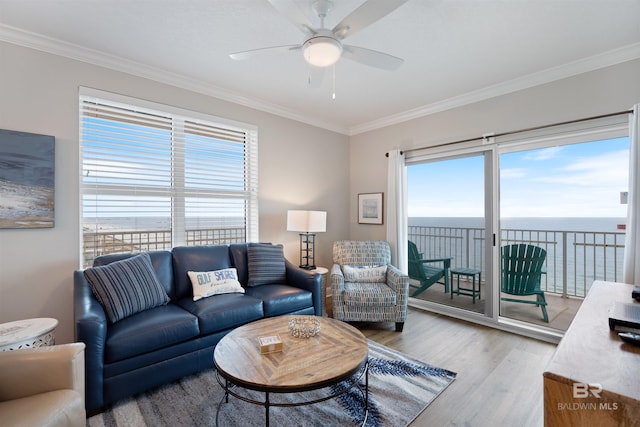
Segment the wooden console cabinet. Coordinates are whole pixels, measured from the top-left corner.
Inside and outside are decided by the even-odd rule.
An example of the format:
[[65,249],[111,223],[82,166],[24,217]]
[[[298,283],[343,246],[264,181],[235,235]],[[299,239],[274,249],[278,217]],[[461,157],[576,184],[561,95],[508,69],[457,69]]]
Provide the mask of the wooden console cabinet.
[[618,337],[616,332],[610,331],[608,323],[609,311],[616,301],[633,302],[631,296],[632,286],[620,283],[595,281],[576,316],[558,346],[544,373],[544,423],[546,427],[559,426],[616,426],[640,426],[640,348],[625,343]]

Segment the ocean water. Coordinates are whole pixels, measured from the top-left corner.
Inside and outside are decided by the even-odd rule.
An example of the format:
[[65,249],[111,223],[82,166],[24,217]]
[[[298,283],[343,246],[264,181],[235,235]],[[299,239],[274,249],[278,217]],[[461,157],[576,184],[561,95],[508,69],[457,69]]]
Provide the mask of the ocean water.
[[[595,218],[583,217],[564,217],[560,218],[546,217],[529,218],[524,217],[520,218],[505,218],[501,219],[500,224],[501,228],[506,229],[543,230],[566,231],[586,231],[609,232],[620,232],[618,225],[626,223],[626,218],[617,218],[599,217]],[[408,220],[408,226],[424,226],[447,227],[474,228],[484,228],[484,218],[472,217],[410,217]]]
[[[543,218],[503,218],[500,223],[502,228],[511,229],[542,230],[615,232],[620,231],[617,226],[626,222],[626,218],[589,218],[585,217]],[[119,227],[133,230],[156,229],[170,229],[170,218],[146,216],[144,217],[108,217],[86,218],[85,223],[97,223],[99,227],[107,230]],[[409,217],[408,226],[426,226],[472,228],[484,228],[484,218],[472,217]],[[187,229],[202,228],[219,228],[242,227],[244,223],[242,218],[227,217],[223,218],[213,218],[187,219]]]
[[[152,230],[171,230],[171,218],[159,216],[132,216],[128,217],[88,217],[83,218],[83,226],[89,230],[96,230],[106,232],[113,230],[139,231]],[[207,217],[185,218],[185,226],[187,230],[202,229],[217,229],[238,228],[246,226],[242,217],[229,217]]]

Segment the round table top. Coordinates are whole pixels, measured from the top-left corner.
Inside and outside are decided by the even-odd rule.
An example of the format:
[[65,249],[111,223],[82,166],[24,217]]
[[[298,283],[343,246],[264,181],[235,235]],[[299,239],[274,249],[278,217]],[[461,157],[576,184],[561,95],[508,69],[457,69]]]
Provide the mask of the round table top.
[[21,320],[0,324],[0,347],[12,344],[18,342],[31,339],[47,333],[56,328],[58,321],[52,318],[35,318],[29,319]]
[[[239,327],[225,336],[216,346],[214,352],[214,362],[221,376],[236,384],[249,389],[274,392],[295,392],[316,389],[335,384],[352,376],[365,364],[368,352],[367,338],[358,330],[349,324],[334,319],[316,316],[309,316],[320,321],[320,332],[313,338],[295,338],[289,335],[288,324],[290,319],[305,316],[278,316],[261,320]],[[278,335],[283,343],[283,351],[261,354],[258,337]]]

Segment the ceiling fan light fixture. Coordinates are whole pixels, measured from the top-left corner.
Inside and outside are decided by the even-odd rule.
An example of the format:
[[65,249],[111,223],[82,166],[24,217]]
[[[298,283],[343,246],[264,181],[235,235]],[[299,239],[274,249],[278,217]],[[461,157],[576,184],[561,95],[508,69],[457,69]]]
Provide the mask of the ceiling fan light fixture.
[[303,46],[303,55],[306,61],[310,64],[317,67],[327,67],[336,63],[340,57],[342,52],[342,44],[334,38],[326,36],[317,36],[306,41]]

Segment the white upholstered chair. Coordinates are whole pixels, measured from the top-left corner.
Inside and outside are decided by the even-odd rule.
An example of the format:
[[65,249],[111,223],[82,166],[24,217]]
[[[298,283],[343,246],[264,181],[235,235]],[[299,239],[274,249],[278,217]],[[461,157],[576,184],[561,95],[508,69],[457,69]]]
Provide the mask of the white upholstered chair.
[[68,344],[0,352],[0,425],[13,427],[24,426],[86,427],[86,417],[84,397],[84,352],[85,344],[81,343]]
[[[396,331],[402,331],[407,313],[407,303],[409,283],[409,277],[398,270],[395,266],[391,265],[391,253],[389,244],[385,241],[360,241],[344,240],[333,243],[333,263],[331,275],[333,317],[338,320],[349,321],[395,322]],[[379,270],[374,267],[385,266],[384,276],[379,278],[374,276]]]

